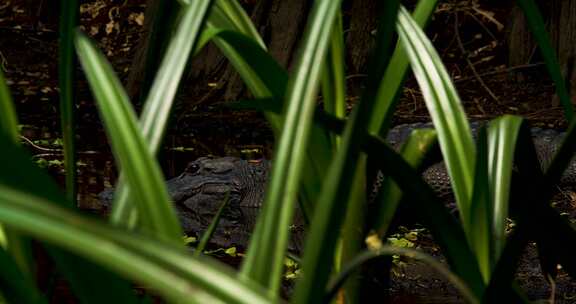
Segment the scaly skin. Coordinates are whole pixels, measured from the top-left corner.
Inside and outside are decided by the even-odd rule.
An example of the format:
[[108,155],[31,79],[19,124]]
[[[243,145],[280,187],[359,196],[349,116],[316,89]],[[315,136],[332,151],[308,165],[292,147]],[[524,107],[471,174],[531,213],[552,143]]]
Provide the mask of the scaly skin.
[[[248,161],[233,157],[210,158],[202,157],[191,163],[181,175],[172,179],[167,182],[168,191],[173,200],[184,230],[189,235],[195,235],[205,231],[228,193],[230,201],[221,218],[217,229],[211,241],[215,245],[223,247],[236,246],[245,247],[263,201],[266,182],[270,164],[268,160]],[[536,147],[543,166],[547,166],[562,139],[563,133],[557,131],[537,128],[533,128],[532,132]],[[450,180],[442,163],[431,166],[423,174],[424,178],[441,197],[450,193]],[[412,130],[419,128],[431,127],[430,123],[398,125],[391,130],[387,138],[392,146],[397,147],[405,140]],[[297,211],[295,219],[293,238],[291,247],[292,251],[300,251],[302,242],[303,222]],[[568,184],[576,181],[576,165],[573,161],[563,177],[562,184]],[[108,189],[101,194],[102,203],[106,206],[111,206],[113,191]],[[480,123],[472,123],[473,134],[477,132]]]

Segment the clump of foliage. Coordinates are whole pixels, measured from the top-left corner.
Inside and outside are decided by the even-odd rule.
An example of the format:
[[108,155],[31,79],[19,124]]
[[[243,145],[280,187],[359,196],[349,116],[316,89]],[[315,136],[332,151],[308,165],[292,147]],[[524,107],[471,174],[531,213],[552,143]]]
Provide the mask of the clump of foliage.
[[[530,238],[541,246],[546,266],[561,264],[572,277],[576,274],[573,249],[557,246],[576,241],[576,231],[546,203],[573,153],[575,140],[573,120],[560,150],[545,173],[541,171],[527,124],[521,117],[506,116],[495,119],[482,129],[475,144],[458,96],[434,48],[421,29],[434,10],[437,1],[420,1],[411,16],[397,1],[382,2],[377,38],[364,93],[349,118],[343,117],[345,93],[342,30],[339,0],[315,0],[294,70],[290,75],[268,54],[262,39],[236,0],[181,1],[178,17],[140,117],[136,115],[124,90],[106,59],[86,36],[74,30],[77,4],[63,5],[61,45],[61,82],[64,144],[67,172],[74,172],[72,78],[74,47],[94,95],[117,161],[122,172],[112,213],[107,222],[86,218],[74,210],[74,176],[68,178],[68,196],[64,196],[42,170],[34,166],[18,142],[17,120],[5,81],[0,73],[0,216],[5,238],[0,253],[1,292],[7,300],[20,303],[47,302],[34,286],[29,236],[43,242],[81,301],[99,303],[113,301],[131,303],[138,301],[129,283],[135,280],[171,302],[279,303],[280,282],[285,274],[285,259],[290,221],[298,200],[310,223],[292,303],[315,303],[330,301],[340,288],[345,302],[359,302],[362,286],[346,280],[364,262],[392,255],[406,255],[427,262],[447,277],[470,303],[526,301],[522,291],[514,287],[515,261]],[[197,52],[210,41],[214,42],[236,68],[256,99],[243,104],[263,111],[277,134],[277,150],[264,206],[240,270],[235,272],[210,257],[188,253],[155,156],[161,142],[176,91],[190,54]],[[423,92],[435,129],[415,131],[397,154],[384,140],[408,66],[412,69]],[[450,270],[424,254],[408,248],[391,247],[382,241],[400,200],[413,204],[421,222],[429,229],[447,259]],[[436,140],[441,148],[459,209],[459,222],[452,216],[419,174],[423,160]],[[566,108],[567,119],[572,120],[572,109],[539,16],[532,0],[518,1],[526,12]],[[386,176],[375,205],[367,207],[364,187],[367,159]],[[320,88],[325,98],[325,111],[317,109],[315,100]],[[506,218],[512,217],[517,224],[511,236],[505,233]]]

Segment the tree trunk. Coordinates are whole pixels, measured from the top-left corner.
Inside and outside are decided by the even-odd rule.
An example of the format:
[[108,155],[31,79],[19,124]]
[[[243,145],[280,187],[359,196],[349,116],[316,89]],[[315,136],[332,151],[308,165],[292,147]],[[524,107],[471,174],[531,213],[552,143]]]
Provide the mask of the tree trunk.
[[131,100],[140,101],[147,96],[148,91],[161,60],[167,43],[168,36],[166,33],[171,29],[173,25],[169,20],[174,20],[179,6],[175,1],[149,0],[146,3],[145,18],[143,27],[143,31],[139,39],[126,83],[126,89]]
[[563,74],[565,78],[571,93],[576,92],[576,74],[573,69],[574,59],[576,52],[576,0],[555,0],[550,2],[551,4],[551,13],[549,30],[552,38],[553,45],[556,48],[559,62],[561,66]]
[[[576,0],[553,0],[549,1],[540,1],[540,8],[543,15],[547,22],[547,28],[552,45],[556,50],[557,57],[568,86],[571,92],[576,92],[576,74],[572,68],[576,51]],[[533,59],[537,47],[526,21],[523,12],[517,7],[513,9],[511,21],[512,25],[508,40],[509,46],[509,66],[515,66],[530,63]],[[557,98],[554,104],[558,105]]]
[[373,48],[375,41],[375,37],[374,32],[377,28],[377,5],[375,0],[353,0],[350,15],[350,22],[349,29],[347,33],[346,42],[349,55],[349,74],[354,74],[365,73],[369,53]]
[[[297,44],[300,40],[302,28],[304,27],[309,7],[309,1],[301,0],[282,1],[278,0],[258,0],[253,7],[247,7],[251,14],[252,19],[268,47],[270,53],[285,69],[290,67]],[[214,99],[236,100],[246,95],[245,85],[233,67],[228,63],[226,58],[220,53],[214,45],[208,45],[192,62],[188,81],[189,85],[186,91],[186,96],[200,97]],[[217,85],[207,90],[207,82],[212,82]]]

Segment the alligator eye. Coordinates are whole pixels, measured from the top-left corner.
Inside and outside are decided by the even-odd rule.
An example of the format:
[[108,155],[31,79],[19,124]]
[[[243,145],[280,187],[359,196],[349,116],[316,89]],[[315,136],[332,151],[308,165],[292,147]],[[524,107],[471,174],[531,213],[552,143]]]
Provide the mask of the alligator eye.
[[199,171],[200,167],[197,163],[191,163],[186,169],[185,171],[188,173],[193,174],[197,173]]

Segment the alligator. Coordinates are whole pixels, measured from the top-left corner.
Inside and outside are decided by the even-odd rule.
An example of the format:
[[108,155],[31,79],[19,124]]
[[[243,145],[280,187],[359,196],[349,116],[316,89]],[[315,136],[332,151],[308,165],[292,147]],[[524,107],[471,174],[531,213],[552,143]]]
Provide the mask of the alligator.
[[[267,178],[271,162],[265,159],[257,160],[245,160],[235,157],[202,157],[189,164],[182,174],[167,181],[167,188],[174,203],[184,231],[189,235],[197,235],[206,229],[224,200],[228,197],[229,201],[222,215],[216,231],[211,240],[211,244],[226,248],[232,246],[245,247],[263,201]],[[552,129],[532,128],[532,134],[537,151],[543,167],[547,166],[557,148],[561,142],[564,133]],[[433,165],[424,171],[423,177],[438,193],[450,188],[449,178],[443,165],[439,163]],[[433,127],[429,122],[399,125],[391,129],[387,137],[388,142],[397,149],[414,129]],[[292,229],[293,238],[289,249],[297,252],[301,250],[304,222],[298,211]],[[576,164],[574,160],[564,175],[562,184],[567,184],[575,181]],[[110,206],[113,196],[113,188],[103,192],[100,196],[104,206]],[[471,123],[471,129],[475,135],[481,123]]]

